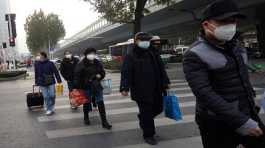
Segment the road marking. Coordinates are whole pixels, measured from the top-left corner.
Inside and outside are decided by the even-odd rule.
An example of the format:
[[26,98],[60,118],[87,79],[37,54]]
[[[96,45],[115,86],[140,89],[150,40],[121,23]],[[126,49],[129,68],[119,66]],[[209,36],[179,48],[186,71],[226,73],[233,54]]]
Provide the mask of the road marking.
[[[171,86],[177,86],[188,85],[188,83],[184,80],[171,80]],[[112,87],[115,88],[119,88],[120,86],[120,84],[118,83],[116,84],[112,84]],[[114,88],[113,90],[115,90]]]
[[147,144],[140,144],[130,145],[118,147],[116,148],[173,148],[177,146],[177,147],[184,148],[203,148],[200,135],[195,137],[181,138],[180,139],[168,140],[159,142],[159,145],[155,146],[151,146]]
[[[190,87],[184,87],[176,88],[172,88],[173,87],[185,85],[187,85],[187,83],[177,83],[170,85],[173,90],[174,89],[178,91],[185,90],[191,90]],[[113,92],[117,92],[118,91],[119,93],[120,89],[121,88],[112,88],[112,89]]]
[[[131,97],[127,96],[129,97],[124,97],[120,95],[122,94],[118,93],[113,93],[115,94],[105,95],[104,96],[105,99],[110,99],[112,97],[121,97],[123,99],[127,99]],[[193,93],[183,93],[181,94],[176,92],[178,98],[190,97],[194,97]],[[60,97],[56,99],[56,103],[58,100],[58,102],[63,101],[69,101],[69,98],[67,97]],[[170,90],[173,91],[178,91],[183,90],[181,91],[188,90],[189,90],[188,86],[186,89],[186,87],[184,88],[174,88]]]
[[[78,113],[67,113],[63,114],[56,114],[53,116],[44,116],[38,117],[38,121],[41,122],[47,122],[56,121],[67,120],[81,118],[83,117],[83,114]],[[133,113],[138,113],[138,107],[131,107],[129,108],[125,108],[113,109],[107,110],[107,115],[117,115]],[[192,107],[194,107],[196,102],[195,101],[191,101],[189,102],[181,103],[179,104],[181,108]],[[92,117],[98,116],[98,113],[96,112],[91,112],[90,115]],[[64,107],[70,108],[69,106],[70,105]],[[58,107],[55,107],[55,109],[58,109]]]
[[[106,133],[110,133],[124,131],[138,129],[139,127],[139,122],[137,121],[132,121],[128,122],[124,122],[113,124],[113,129],[111,130],[106,130],[101,127],[101,125],[90,126],[73,128],[63,129],[46,131],[46,136],[50,139],[61,138],[77,136],[88,135]],[[163,118],[155,119],[156,125],[156,127],[166,126],[179,124],[188,123],[194,122],[194,115],[185,115],[187,116],[183,116],[183,120],[177,121],[166,118]]]

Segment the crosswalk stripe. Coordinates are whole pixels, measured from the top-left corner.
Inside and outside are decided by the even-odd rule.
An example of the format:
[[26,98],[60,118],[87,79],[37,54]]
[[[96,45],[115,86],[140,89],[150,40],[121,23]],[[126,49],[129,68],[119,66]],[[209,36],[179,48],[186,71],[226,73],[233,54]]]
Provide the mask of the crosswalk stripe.
[[[107,130],[103,129],[100,125],[88,126],[78,127],[74,128],[70,128],[54,130],[50,130],[46,131],[46,135],[49,139],[62,138],[77,136],[88,135],[98,134],[105,133],[110,133],[124,131],[132,130],[140,128],[139,127],[139,122],[137,121],[131,121],[129,122],[124,122],[113,124],[113,129],[111,130]],[[173,125],[181,124],[190,123],[194,122],[195,117],[194,113],[193,115],[184,115],[182,120],[178,121],[173,120],[163,117],[164,118],[155,119],[156,125],[156,127],[168,126]],[[260,114],[263,115],[265,114]]]
[[[45,116],[38,117],[38,121],[41,122],[47,122],[54,121],[67,120],[71,119],[82,118],[82,115],[80,114],[69,113],[67,114],[61,114],[49,117]],[[129,108],[124,108],[108,110],[108,115],[126,114],[131,113],[136,113],[138,112],[138,108],[136,107],[133,107]],[[133,102],[129,99],[124,99],[120,100],[115,100],[105,101],[105,104],[107,105],[114,104],[125,103],[129,103]],[[196,102],[194,101],[189,101],[187,102],[179,103],[182,108],[188,107],[192,107],[195,106]],[[59,105],[61,106],[56,106],[56,109],[65,109],[70,107],[70,105]],[[256,99],[254,100],[259,101],[262,100],[260,99],[262,98],[258,95]],[[92,112],[91,116],[97,116],[97,113]],[[261,113],[263,113],[262,111]]]
[[117,148],[161,148],[165,147],[163,148],[173,148],[177,146],[177,147],[182,148],[203,148],[200,136],[197,136],[193,137],[189,137],[185,138],[177,139],[172,140],[164,141],[159,142],[159,145],[155,146],[151,146],[147,144],[139,144],[131,145],[116,147]]
[[[126,99],[131,98],[129,96],[127,97],[120,96],[122,95],[119,93],[115,93],[117,94],[105,95],[104,97],[106,100],[112,97],[122,97],[122,99]],[[184,93],[182,94],[177,94],[177,97],[180,98],[190,97],[194,97],[193,93]],[[59,101],[60,102],[61,101],[65,101],[70,99],[67,97],[59,97],[61,98],[57,98],[56,101],[56,102]]]
[[[188,83],[184,81],[177,81],[175,80],[175,81],[171,81],[171,86],[183,86],[183,85],[186,85],[187,87]],[[118,84],[112,84],[112,86],[113,88],[117,88],[112,90],[116,90],[116,89],[118,90],[120,86],[119,82]],[[118,89],[117,89],[118,88]]]
[[[131,99],[127,98],[126,99],[112,100],[108,100],[104,101],[105,105],[119,104],[128,103],[132,103],[133,101]],[[58,109],[62,109],[69,108],[70,105],[58,105],[54,108]]]
[[[123,122],[115,124],[113,124],[113,129],[109,131],[104,129],[99,125],[83,127],[71,128],[55,130],[46,131],[46,136],[50,139],[61,138],[77,136],[88,135],[106,133],[110,133],[124,131],[137,129],[139,128],[138,121],[131,121],[129,122]],[[166,126],[180,124],[194,122],[194,115],[185,115],[187,116],[183,116],[183,120],[177,121],[172,120],[167,118],[160,118],[155,120],[156,124],[156,127]]]
[[[111,98],[112,97],[122,97],[122,99],[128,99],[131,97],[124,97],[120,95],[122,94],[118,93],[114,93],[116,94],[105,95],[104,98],[107,99]],[[176,94],[178,98],[193,97],[195,97],[193,93],[186,93],[180,94],[178,93]],[[59,97],[61,98],[57,98],[56,101],[56,102],[67,101],[70,99],[67,97]],[[262,99],[263,95],[264,94],[259,94],[261,95],[257,95],[256,98],[258,100]],[[177,91],[179,89],[172,89],[173,91]]]
[[[83,117],[83,114],[65,113],[67,114],[60,114],[52,116],[44,116],[38,117],[38,121],[41,122],[45,122],[56,121],[65,120],[81,118]],[[139,112],[138,109],[138,107],[132,107],[130,108],[123,108],[108,110],[107,113],[109,115],[117,115],[124,114],[135,113]],[[194,101],[189,101],[191,102],[187,102],[181,103],[179,104],[181,108],[190,107],[194,107],[196,102]],[[98,116],[98,113],[96,112],[91,112],[91,115],[89,116],[93,117]],[[68,106],[64,106],[68,108],[69,108],[69,104]],[[58,109],[58,107],[55,108]]]
[[[171,89],[177,91],[184,90],[191,90],[190,87],[181,87],[179,88],[173,88]],[[120,91],[120,88],[113,88],[112,90],[113,92],[118,91]],[[174,87],[179,86],[177,83],[176,84],[172,84],[171,87]]]

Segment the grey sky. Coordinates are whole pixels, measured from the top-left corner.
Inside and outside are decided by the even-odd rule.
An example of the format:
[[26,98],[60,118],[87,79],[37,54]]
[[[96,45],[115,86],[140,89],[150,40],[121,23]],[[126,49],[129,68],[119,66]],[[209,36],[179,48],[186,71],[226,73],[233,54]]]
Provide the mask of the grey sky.
[[84,28],[91,23],[97,19],[99,15],[93,11],[92,7],[87,2],[83,2],[83,0],[10,0],[11,8],[12,12],[17,14],[17,30],[18,34],[17,41],[18,45],[17,48],[18,48],[20,52],[25,52],[27,51],[27,47],[25,41],[25,34],[24,27],[25,21],[27,16],[31,14],[36,10],[42,9],[45,13],[49,13],[54,12],[52,13],[58,14],[63,21],[65,26],[66,32],[66,38],[67,38]]

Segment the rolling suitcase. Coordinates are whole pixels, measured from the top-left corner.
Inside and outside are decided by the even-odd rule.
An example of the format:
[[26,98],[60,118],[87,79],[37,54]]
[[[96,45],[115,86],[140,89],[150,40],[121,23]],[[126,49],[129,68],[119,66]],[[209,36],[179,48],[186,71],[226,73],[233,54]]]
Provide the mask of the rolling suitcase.
[[33,89],[32,93],[28,93],[27,96],[27,105],[29,110],[30,110],[34,107],[43,107],[44,103],[44,99],[42,93],[40,92],[40,88],[38,92],[35,92],[35,87],[37,86],[33,85]]

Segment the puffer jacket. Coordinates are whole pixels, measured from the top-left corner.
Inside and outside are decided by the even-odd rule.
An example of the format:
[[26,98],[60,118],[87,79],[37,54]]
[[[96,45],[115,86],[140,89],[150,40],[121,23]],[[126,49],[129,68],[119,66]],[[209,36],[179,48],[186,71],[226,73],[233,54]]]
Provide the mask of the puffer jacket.
[[164,65],[159,54],[151,47],[147,50],[139,48],[140,47],[135,46],[133,52],[132,52],[126,56],[122,67],[121,74],[121,80],[120,91],[130,91],[131,93],[132,100],[140,102],[144,102],[151,103],[154,101],[155,96],[161,96],[160,98],[162,99],[162,94],[167,88],[170,83],[167,73],[166,73]]
[[212,44],[204,38],[202,36],[197,42],[192,45],[190,49],[185,52],[184,56],[183,65],[185,76],[197,100],[196,107],[196,120],[199,125],[201,121],[210,119],[219,121],[234,129],[238,129],[247,122],[250,118],[255,119],[256,115],[254,98],[255,94],[253,88],[250,82],[247,67],[246,51],[237,44],[230,44],[228,43],[222,46],[216,46]]
[[[48,59],[44,61],[39,61],[35,63],[34,68],[35,66],[35,84],[39,86],[46,86],[45,81],[45,76],[47,75],[51,75],[53,76],[51,85],[56,83],[55,79],[56,78],[57,82],[60,83],[62,82],[61,79],[60,75],[54,63],[50,61]],[[55,78],[53,77],[55,76]]]
[[61,64],[60,69],[61,74],[66,81],[73,81],[74,77],[74,72],[75,68],[79,61],[80,60],[74,57],[71,58],[73,59],[64,58]]
[[[99,85],[99,89],[102,89],[102,87],[100,83],[97,83],[98,82],[105,78],[105,71],[102,64],[98,60],[94,60],[94,61],[95,62],[91,63],[85,58],[80,62],[79,62],[75,69],[74,76],[74,88],[78,89],[82,89],[86,90],[87,89],[91,89],[92,85],[96,83]],[[96,76],[98,74],[102,75],[100,76],[102,77],[98,79]]]

